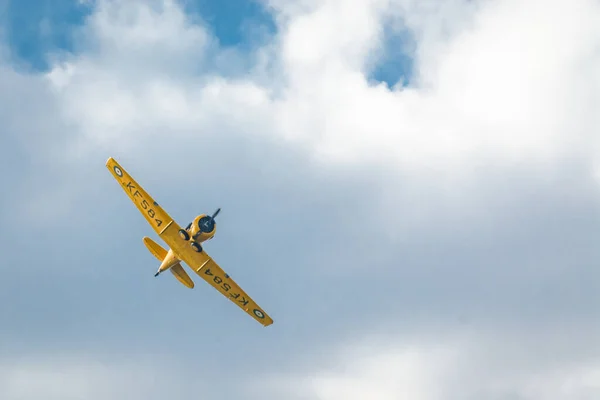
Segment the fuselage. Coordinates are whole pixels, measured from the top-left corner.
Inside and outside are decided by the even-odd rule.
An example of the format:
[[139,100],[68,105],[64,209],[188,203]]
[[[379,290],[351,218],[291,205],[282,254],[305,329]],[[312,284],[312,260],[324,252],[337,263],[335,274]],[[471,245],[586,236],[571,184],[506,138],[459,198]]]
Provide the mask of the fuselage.
[[[201,214],[194,218],[194,220],[184,229],[180,229],[180,237],[185,240],[189,241],[190,245],[197,251],[203,251],[200,244],[213,238],[216,231],[216,223],[213,217],[205,214]],[[157,275],[179,263],[181,260],[173,250],[170,247],[167,254],[163,260],[157,272]]]

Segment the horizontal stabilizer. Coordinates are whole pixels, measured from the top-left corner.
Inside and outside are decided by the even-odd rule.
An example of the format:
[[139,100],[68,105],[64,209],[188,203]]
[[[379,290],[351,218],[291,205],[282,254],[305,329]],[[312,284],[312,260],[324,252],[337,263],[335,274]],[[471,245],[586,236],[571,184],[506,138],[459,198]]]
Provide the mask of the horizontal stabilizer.
[[[189,288],[194,288],[194,283],[186,272],[183,268],[179,262],[169,269],[176,279],[180,282],[185,286]],[[168,253],[164,248],[147,236],[143,238],[144,243],[148,249],[158,260],[162,262]]]
[[194,288],[194,283],[184,269],[180,263],[177,263],[177,264],[170,268],[170,270],[176,278],[178,280],[184,285],[189,288]]
[[168,252],[161,246],[150,238],[148,237],[144,237],[143,239],[144,243],[150,252],[161,262],[162,262],[167,255]]

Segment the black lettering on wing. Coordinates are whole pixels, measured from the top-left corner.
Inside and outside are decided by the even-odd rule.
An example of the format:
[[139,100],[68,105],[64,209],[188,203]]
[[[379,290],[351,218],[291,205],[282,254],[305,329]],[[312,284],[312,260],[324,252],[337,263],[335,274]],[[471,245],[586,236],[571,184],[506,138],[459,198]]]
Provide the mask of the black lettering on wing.
[[134,191],[132,190],[137,188],[133,185],[132,184],[131,180],[126,186],[130,191],[131,192],[132,192]]
[[246,297],[242,296],[242,300],[237,301],[245,306],[247,306],[249,301],[244,298]]

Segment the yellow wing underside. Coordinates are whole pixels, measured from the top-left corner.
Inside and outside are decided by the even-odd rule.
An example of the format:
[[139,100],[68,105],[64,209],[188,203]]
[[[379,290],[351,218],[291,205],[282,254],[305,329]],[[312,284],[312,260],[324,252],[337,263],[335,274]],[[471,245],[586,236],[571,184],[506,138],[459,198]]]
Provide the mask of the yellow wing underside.
[[181,228],[135,180],[111,157],[106,161],[106,166],[154,230],[167,244],[174,251],[176,255],[208,283],[260,323],[265,326],[271,325],[273,321],[271,317],[250,298],[231,278],[204,250],[200,253],[193,250],[187,241],[181,238],[177,233]]

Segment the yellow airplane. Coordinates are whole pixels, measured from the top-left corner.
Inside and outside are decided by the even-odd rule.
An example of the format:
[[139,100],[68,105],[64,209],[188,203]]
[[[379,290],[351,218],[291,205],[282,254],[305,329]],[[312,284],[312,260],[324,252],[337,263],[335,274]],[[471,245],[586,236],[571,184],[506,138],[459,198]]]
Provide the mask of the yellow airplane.
[[214,261],[204,250],[201,243],[213,238],[216,231],[215,217],[220,212],[219,208],[211,215],[202,214],[198,216],[183,230],[137,182],[111,157],[106,161],[106,166],[114,177],[155,231],[169,246],[168,251],[148,237],[144,237],[143,241],[147,248],[161,263],[155,276],[169,269],[183,285],[189,288],[194,288],[194,283],[181,265],[181,260],[185,263],[208,283],[233,302],[265,327],[273,323],[273,319],[251,299]]

